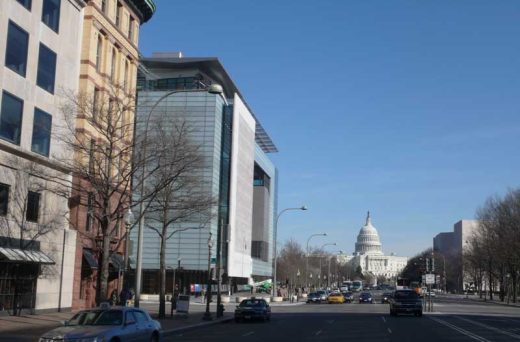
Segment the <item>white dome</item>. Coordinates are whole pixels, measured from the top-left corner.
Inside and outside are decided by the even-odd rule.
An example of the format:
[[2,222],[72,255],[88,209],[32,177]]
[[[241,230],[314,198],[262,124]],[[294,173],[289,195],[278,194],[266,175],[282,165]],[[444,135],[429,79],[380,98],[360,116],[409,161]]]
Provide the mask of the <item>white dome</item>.
[[371,222],[370,213],[368,212],[367,216],[366,223],[361,229],[358,235],[356,244],[355,245],[355,254],[359,254],[382,255],[382,251],[381,244],[378,233],[376,229]]

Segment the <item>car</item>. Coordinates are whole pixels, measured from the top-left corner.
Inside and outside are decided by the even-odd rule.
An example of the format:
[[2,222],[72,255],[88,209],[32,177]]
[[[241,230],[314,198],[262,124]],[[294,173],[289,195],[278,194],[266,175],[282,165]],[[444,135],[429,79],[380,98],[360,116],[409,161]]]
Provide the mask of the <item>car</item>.
[[345,301],[344,295],[339,292],[336,292],[331,294],[328,297],[328,303],[331,304],[336,303],[343,304]]
[[369,292],[362,292],[359,297],[359,303],[373,303],[373,297],[371,293]]
[[345,285],[343,285],[340,287],[340,291],[343,292],[347,292],[349,291],[349,287]]
[[255,319],[259,319],[263,321],[269,321],[271,317],[271,309],[269,305],[265,299],[252,297],[250,299],[246,299],[242,300],[240,304],[236,307],[234,315],[235,322],[240,322],[240,321],[249,319],[251,320]]
[[390,306],[390,315],[395,316],[401,313],[410,313],[420,317],[423,313],[423,303],[421,297],[413,290],[407,289],[409,290],[398,290],[394,292],[393,297],[389,300]]
[[307,299],[307,303],[321,303],[321,295],[315,292],[312,292],[308,294]]
[[353,293],[351,292],[347,292],[343,294],[344,298],[345,298],[345,302],[349,303],[353,302],[354,298]]
[[106,304],[97,308],[81,311],[77,313],[70,319],[63,322],[64,326],[53,329],[41,335],[39,342],[62,341],[108,341],[106,342],[133,340],[159,342],[162,336],[162,329],[159,322],[152,319],[146,311],[141,309],[130,307],[111,307]]
[[325,302],[326,302],[328,298],[328,294],[327,291],[323,290],[319,290],[315,292],[320,296],[320,301]]
[[389,300],[392,298],[393,294],[392,292],[387,292],[383,293],[383,294],[381,298],[381,302],[382,304],[389,303]]

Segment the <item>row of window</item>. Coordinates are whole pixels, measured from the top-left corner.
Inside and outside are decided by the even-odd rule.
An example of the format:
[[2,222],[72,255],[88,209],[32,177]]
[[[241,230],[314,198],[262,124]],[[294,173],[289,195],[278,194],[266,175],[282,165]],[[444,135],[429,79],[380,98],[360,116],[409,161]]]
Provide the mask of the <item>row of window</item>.
[[[43,0],[42,13],[42,19],[41,17],[42,22],[46,24],[51,29],[58,33],[59,29],[60,11],[61,0]],[[30,11],[32,7],[32,0],[16,0],[24,7]]]
[[[20,140],[22,127],[23,107],[24,103],[23,100],[3,90],[0,111],[0,138],[15,144],[20,145]],[[52,122],[52,116],[35,106],[34,112],[33,129],[31,147],[31,151],[45,156],[49,156]]]
[[[115,6],[115,24],[118,28],[122,29],[122,20],[121,20],[123,13],[123,6],[120,1],[114,2]],[[128,26],[126,34],[129,39],[134,43],[134,32],[135,20],[130,14],[128,17]],[[101,9],[103,13],[110,17],[109,10],[110,7],[109,4],[112,0],[101,0]]]
[[[99,34],[98,37],[95,62],[97,71],[102,73],[103,48],[105,39],[102,34]],[[117,60],[118,52],[116,48],[113,46],[111,56],[111,61],[109,77],[112,82],[117,82]],[[123,86],[125,90],[129,91],[130,75],[130,62],[128,58],[124,58],[124,67]]]
[[[29,34],[15,23],[9,20],[7,38],[5,64],[5,66],[24,77],[26,76],[28,54]],[[43,89],[51,93],[54,93],[57,56],[54,52],[42,43],[40,43],[39,50],[37,77],[36,84]]]
[[[40,201],[41,195],[39,192],[28,191],[27,195],[26,204],[26,213],[25,211],[26,220],[30,222],[38,222],[39,216]],[[8,212],[9,204],[9,197],[10,187],[8,184],[0,183],[0,216],[6,216]]]

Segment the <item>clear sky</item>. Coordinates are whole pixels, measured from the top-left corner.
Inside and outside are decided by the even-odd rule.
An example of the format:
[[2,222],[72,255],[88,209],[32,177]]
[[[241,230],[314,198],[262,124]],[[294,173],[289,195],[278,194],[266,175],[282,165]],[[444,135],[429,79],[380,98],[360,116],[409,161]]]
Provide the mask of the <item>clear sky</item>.
[[336,242],[339,246],[328,250],[353,252],[356,237],[369,209],[381,237],[384,251],[410,256],[431,245],[433,236],[442,231],[450,231],[457,220],[473,218],[477,207],[490,195],[501,194],[520,183],[520,2],[516,0],[486,1],[475,0],[393,1],[384,0],[290,1],[201,0],[193,1],[155,0],[158,12],[141,30],[140,47],[146,57],[154,51],[181,51],[189,57],[218,56],[281,152],[271,155],[280,172],[279,209],[307,204],[309,212],[287,212],[279,221],[279,242],[292,237],[304,243],[311,233],[327,232],[329,237],[314,240],[314,244]]

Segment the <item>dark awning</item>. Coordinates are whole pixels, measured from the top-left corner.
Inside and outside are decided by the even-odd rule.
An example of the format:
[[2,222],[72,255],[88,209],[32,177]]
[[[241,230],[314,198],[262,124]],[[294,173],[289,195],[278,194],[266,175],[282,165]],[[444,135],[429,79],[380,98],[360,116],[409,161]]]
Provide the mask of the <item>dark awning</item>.
[[96,259],[90,250],[86,249],[83,249],[83,257],[91,269],[97,269],[98,267],[98,263]]
[[112,265],[117,271],[121,271],[124,270],[124,258],[119,254],[115,253],[111,254],[109,261],[111,266]]
[[22,263],[28,263],[51,264],[56,264],[53,260],[42,252],[34,250],[25,250],[14,248],[0,247],[0,260],[5,262]]

